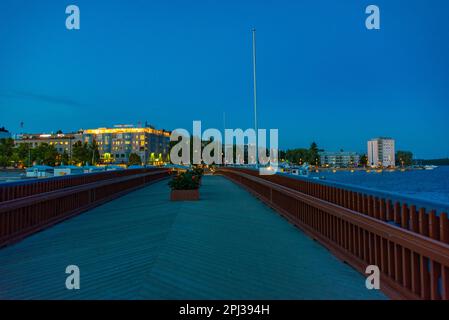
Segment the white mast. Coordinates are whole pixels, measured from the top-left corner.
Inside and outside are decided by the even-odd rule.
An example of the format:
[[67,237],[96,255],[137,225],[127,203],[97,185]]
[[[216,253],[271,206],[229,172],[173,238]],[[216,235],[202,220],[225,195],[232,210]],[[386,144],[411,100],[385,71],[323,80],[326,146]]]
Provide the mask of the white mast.
[[257,115],[257,94],[256,73],[256,29],[252,28],[253,53],[253,80],[254,102],[254,120],[256,139],[256,166],[257,168],[259,164],[258,155],[259,150],[258,145],[258,136]]

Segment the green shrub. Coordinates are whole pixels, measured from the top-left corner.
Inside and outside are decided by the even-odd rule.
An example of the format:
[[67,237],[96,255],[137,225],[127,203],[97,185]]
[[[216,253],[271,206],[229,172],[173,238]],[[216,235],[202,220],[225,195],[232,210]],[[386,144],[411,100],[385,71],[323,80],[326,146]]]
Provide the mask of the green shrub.
[[172,190],[194,190],[199,188],[200,175],[196,174],[193,170],[192,170],[181,173],[180,173],[172,178],[172,179],[169,183],[169,185]]
[[204,173],[204,169],[199,167],[194,167],[192,170],[192,171],[196,176],[197,174],[200,178],[202,177]]

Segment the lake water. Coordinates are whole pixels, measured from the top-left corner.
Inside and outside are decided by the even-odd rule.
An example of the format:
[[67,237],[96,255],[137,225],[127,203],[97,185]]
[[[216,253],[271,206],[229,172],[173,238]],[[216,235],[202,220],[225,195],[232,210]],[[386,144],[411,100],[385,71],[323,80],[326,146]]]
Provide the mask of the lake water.
[[327,181],[337,182],[375,189],[383,191],[399,193],[419,199],[449,203],[449,166],[442,166],[432,170],[416,170],[401,172],[400,171],[379,173],[373,172],[368,173],[364,171],[346,172],[321,172],[317,174],[312,174],[312,176],[324,176]]

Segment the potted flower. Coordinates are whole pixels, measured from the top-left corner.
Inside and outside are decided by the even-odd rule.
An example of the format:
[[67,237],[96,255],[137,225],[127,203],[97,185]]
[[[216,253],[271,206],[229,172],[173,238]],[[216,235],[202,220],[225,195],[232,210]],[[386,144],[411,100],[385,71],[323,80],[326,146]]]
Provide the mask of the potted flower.
[[171,191],[170,199],[173,201],[178,201],[199,200],[199,192],[200,176],[193,171],[186,171],[177,175],[173,177],[169,184]]
[[204,169],[200,167],[194,167],[192,170],[192,171],[194,175],[199,177],[199,183],[201,186],[202,178],[204,173]]

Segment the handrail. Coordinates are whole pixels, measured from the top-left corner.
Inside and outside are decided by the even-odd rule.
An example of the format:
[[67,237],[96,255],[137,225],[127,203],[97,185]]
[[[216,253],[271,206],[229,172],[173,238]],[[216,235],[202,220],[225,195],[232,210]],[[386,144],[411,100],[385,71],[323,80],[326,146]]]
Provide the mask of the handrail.
[[109,201],[136,189],[165,178],[169,175],[169,171],[165,169],[160,169],[149,172],[113,178],[47,192],[37,194],[8,201],[0,202],[0,247],[8,245],[18,241],[34,233],[73,216],[88,210],[105,202]]
[[[440,212],[449,212],[449,204],[441,201],[418,198],[409,195],[403,194],[397,192],[381,190],[374,188],[361,186],[338,181],[315,179],[309,176],[294,175],[281,172],[277,172],[274,176],[282,177],[282,178],[301,182],[312,183],[319,185],[344,189],[350,191],[366,194],[381,198],[388,199],[395,201],[415,204],[418,207],[423,207],[430,211],[434,210]],[[250,172],[254,175],[259,175],[259,170],[249,167],[238,167],[226,166],[225,168],[248,172]]]
[[367,265],[377,265],[381,272],[381,288],[389,296],[395,298],[449,300],[449,244],[411,231],[379,219],[293,189],[235,169],[222,168],[217,171],[247,189],[279,212],[286,218],[329,249],[338,257],[350,264],[360,272],[364,274]]
[[157,172],[144,173],[131,176],[119,177],[81,185],[43,193],[33,195],[26,197],[11,200],[0,203],[0,214],[6,212],[42,202],[52,200],[69,195],[75,193],[89,190],[93,188],[99,188],[108,185],[112,183],[119,183],[124,182],[138,178],[156,175],[158,175],[163,171],[155,171]]
[[47,192],[84,184],[98,181],[111,179],[123,176],[129,176],[141,173],[150,172],[160,169],[154,168],[141,168],[137,169],[133,169],[96,172],[90,173],[69,175],[56,177],[29,179],[18,181],[0,183],[0,203],[11,200],[28,196],[35,194]]
[[320,181],[316,181],[311,179],[298,179],[284,175],[279,175],[259,176],[257,171],[245,168],[246,169],[230,168],[229,167],[222,170],[230,170],[234,172],[243,172],[252,176],[256,176],[300,192],[370,216],[408,230],[449,244],[449,220],[446,212],[438,212],[435,210],[427,210],[423,207],[418,207],[420,201],[407,202],[379,197],[375,194],[365,192],[367,189],[362,192],[357,192],[352,189],[345,189],[343,185],[324,184]]
[[318,179],[313,179],[309,177],[304,177],[286,174],[287,173],[277,173],[277,175],[285,177],[289,179],[294,179],[312,182],[320,185],[341,188],[355,192],[367,194],[372,195],[378,197],[387,198],[396,201],[410,203],[414,203],[418,207],[423,207],[430,211],[435,210],[441,212],[449,212],[449,204],[441,201],[418,198],[408,195],[392,191],[379,190],[375,188],[366,187],[338,181],[334,181]]

